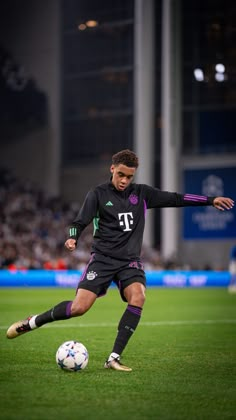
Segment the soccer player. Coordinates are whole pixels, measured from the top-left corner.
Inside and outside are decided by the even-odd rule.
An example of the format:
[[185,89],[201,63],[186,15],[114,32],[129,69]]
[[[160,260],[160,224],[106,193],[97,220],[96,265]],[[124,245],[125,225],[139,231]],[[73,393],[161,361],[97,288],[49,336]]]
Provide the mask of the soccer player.
[[144,184],[137,184],[132,182],[139,163],[137,155],[131,150],[123,150],[113,155],[110,169],[111,175],[111,180],[96,187],[88,193],[78,215],[69,229],[69,236],[64,245],[70,251],[75,250],[77,242],[83,230],[93,221],[94,227],[94,238],[91,253],[91,257],[80,279],[74,301],[64,301],[42,314],[31,316],[24,320],[15,323],[7,330],[7,337],[11,339],[54,321],[67,319],[85,314],[92,306],[98,297],[104,295],[113,280],[119,289],[121,297],[128,304],[119,322],[117,335],[111,353],[105,363],[104,367],[120,371],[131,371],[132,369],[122,364],[120,358],[129,340],[137,327],[140,320],[145,299],[145,292],[146,282],[144,268],[140,258],[145,222],[145,216],[147,209],[169,207],[198,206],[213,206],[220,210],[231,209],[235,203],[232,199],[223,197],[211,197],[163,191]]

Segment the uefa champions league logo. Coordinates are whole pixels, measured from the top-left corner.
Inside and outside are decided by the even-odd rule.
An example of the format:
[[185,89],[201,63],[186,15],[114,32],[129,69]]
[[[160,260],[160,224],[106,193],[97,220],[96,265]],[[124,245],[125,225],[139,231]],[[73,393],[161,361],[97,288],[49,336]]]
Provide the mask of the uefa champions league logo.
[[[199,231],[204,232],[211,232],[216,233],[222,237],[224,232],[228,227],[229,224],[233,222],[234,218],[233,213],[223,212],[218,212],[212,205],[203,209],[195,209],[192,215],[192,220],[194,224],[197,224]],[[202,191],[203,195],[213,197],[224,196],[224,182],[222,178],[218,176],[212,174],[203,179],[202,184]]]
[[210,175],[204,179],[202,183],[202,191],[203,195],[210,196],[214,196],[212,197],[219,196],[223,196],[224,194],[224,184],[223,179],[218,176],[214,175]]

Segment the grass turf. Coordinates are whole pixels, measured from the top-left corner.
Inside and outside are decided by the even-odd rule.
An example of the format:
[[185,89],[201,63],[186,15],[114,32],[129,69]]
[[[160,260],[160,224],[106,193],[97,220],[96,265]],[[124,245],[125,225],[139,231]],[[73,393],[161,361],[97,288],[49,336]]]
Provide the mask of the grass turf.
[[[116,289],[111,289],[106,297],[97,300],[93,308],[81,318],[54,323],[14,340],[6,340],[5,335],[7,326],[14,322],[31,314],[43,312],[62,300],[70,300],[73,296],[73,289],[25,289],[0,289],[0,418],[7,420],[71,419],[124,420],[168,419],[172,420],[199,419],[217,420],[236,419],[236,295],[229,295],[226,289],[219,288],[197,289],[149,289],[141,323],[123,355],[123,362],[134,369],[131,373],[104,370],[103,364],[111,349],[116,333],[117,323],[125,308]],[[81,341],[88,348],[90,356],[89,364],[84,371],[75,373],[65,372],[58,368],[55,361],[55,353],[61,343],[70,339]]]

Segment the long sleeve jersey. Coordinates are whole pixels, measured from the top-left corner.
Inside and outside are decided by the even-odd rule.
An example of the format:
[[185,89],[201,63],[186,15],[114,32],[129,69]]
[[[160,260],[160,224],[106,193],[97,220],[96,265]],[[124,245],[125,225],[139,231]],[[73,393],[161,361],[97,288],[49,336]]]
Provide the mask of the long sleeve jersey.
[[146,210],[153,208],[175,207],[196,206],[206,206],[213,205],[213,201],[215,197],[211,197],[188,194],[181,194],[173,192],[163,191],[153,187],[143,184],[132,183],[123,191],[119,191],[113,186],[112,182],[107,182],[96,187],[88,193],[78,215],[70,227],[70,238],[78,240],[83,230],[92,222],[94,226],[94,239],[92,245],[92,252],[93,252],[119,259],[126,260],[138,259],[141,252],[145,222]]

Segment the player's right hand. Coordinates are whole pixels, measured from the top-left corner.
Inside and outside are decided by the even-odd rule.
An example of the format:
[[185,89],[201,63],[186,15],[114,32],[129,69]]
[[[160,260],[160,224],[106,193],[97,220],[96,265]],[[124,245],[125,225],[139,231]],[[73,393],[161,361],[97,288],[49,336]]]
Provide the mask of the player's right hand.
[[76,240],[72,238],[70,238],[66,240],[65,244],[64,244],[66,248],[70,251],[73,251],[76,247]]

